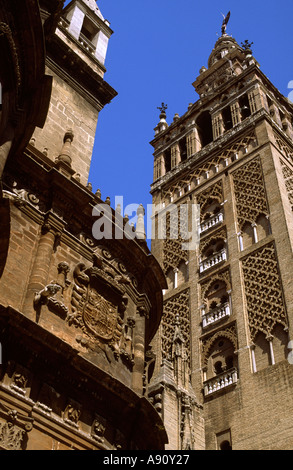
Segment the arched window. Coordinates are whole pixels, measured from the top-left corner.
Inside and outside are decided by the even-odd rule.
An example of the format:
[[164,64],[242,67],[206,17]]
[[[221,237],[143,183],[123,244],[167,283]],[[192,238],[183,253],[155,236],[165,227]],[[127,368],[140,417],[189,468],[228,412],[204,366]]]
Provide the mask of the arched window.
[[270,227],[268,217],[264,216],[266,215],[261,214],[257,219],[256,222],[257,230],[257,234],[258,240],[260,240],[267,237],[270,233]]
[[227,440],[225,440],[221,442],[220,445],[220,450],[232,450],[232,447],[229,441]]
[[231,110],[230,106],[228,106],[222,110],[222,116],[224,128],[225,131],[227,131],[233,127],[232,117]]
[[171,169],[171,148],[169,148],[165,150],[164,155],[165,171],[166,173],[170,171]]
[[237,359],[234,353],[234,346],[230,340],[224,337],[219,337],[214,343],[209,352],[209,356],[207,364],[207,379],[212,379],[212,378],[225,373],[233,368],[237,368]]
[[239,103],[241,115],[242,121],[251,115],[251,112],[248,97],[245,93],[245,95],[242,95],[239,99]]
[[213,141],[212,123],[211,116],[209,112],[210,111],[205,111],[199,115],[196,121],[196,123],[198,131],[199,138],[201,143],[201,147],[203,147]]

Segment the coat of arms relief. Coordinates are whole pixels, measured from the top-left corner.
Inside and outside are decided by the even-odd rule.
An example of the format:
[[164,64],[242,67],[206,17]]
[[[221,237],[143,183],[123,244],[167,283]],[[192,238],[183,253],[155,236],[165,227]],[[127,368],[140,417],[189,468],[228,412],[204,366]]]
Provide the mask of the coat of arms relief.
[[106,249],[100,249],[94,253],[92,264],[78,263],[72,271],[72,280],[67,279],[71,269],[66,261],[58,264],[58,277],[46,286],[35,297],[35,309],[40,310],[41,306],[45,304],[49,310],[60,317],[70,326],[74,327],[77,331],[76,340],[83,346],[92,350],[99,348],[103,350],[110,361],[112,356],[118,360],[119,356],[129,366],[133,366],[133,333],[135,325],[135,318],[126,314],[130,292],[136,292],[136,279],[128,273],[124,265],[112,257]]

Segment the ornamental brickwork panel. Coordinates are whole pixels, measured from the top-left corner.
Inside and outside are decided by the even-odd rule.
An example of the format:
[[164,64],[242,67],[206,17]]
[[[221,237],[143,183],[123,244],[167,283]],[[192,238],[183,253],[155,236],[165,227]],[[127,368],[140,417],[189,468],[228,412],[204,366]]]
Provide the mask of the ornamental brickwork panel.
[[292,165],[293,163],[293,149],[282,139],[276,134],[275,133],[275,137],[276,143],[278,147],[281,152],[287,159]]
[[240,229],[242,229],[245,223],[255,223],[257,219],[260,215],[269,215],[269,212],[267,203],[266,194],[262,171],[261,163],[259,158],[256,158],[243,165],[233,173],[233,177],[236,205],[238,224]]
[[162,200],[164,200],[173,197],[178,192],[182,191],[182,188],[190,186],[193,182],[203,178],[203,182],[214,172],[220,172],[220,167],[225,168],[235,159],[245,155],[249,148],[257,146],[257,140],[254,130],[248,134],[240,138],[227,147],[224,148],[212,157],[210,156],[193,170],[183,177],[181,175],[180,179],[162,190]]
[[197,202],[200,206],[200,216],[201,222],[202,222],[204,214],[205,214],[204,210],[206,206],[209,202],[211,200],[215,200],[220,203],[224,202],[223,201],[223,195],[222,182],[223,181],[219,180],[218,181],[207,189],[196,196],[196,200]]
[[285,328],[288,324],[283,298],[281,281],[279,273],[274,244],[272,242],[247,256],[242,262],[248,318],[251,340],[254,341],[259,331],[270,337],[274,328],[278,323]]
[[164,304],[162,322],[162,357],[166,359],[171,360],[173,342],[176,322],[176,317],[179,316],[180,326],[185,344],[186,352],[188,356],[188,362],[190,359],[190,319],[189,296],[189,289],[181,292],[177,295],[167,300]]
[[167,213],[166,218],[166,231],[164,234],[163,260],[163,269],[165,274],[169,268],[173,269],[178,268],[179,264],[183,261],[184,262],[188,261],[188,251],[182,249],[182,245],[188,240],[188,232],[187,221],[180,217],[180,208],[178,205],[178,211],[176,207],[176,209],[171,211]]
[[293,172],[289,166],[285,164],[285,163],[281,158],[280,160],[281,166],[286,189],[287,191],[288,200],[289,200],[291,207],[292,212],[293,210]]

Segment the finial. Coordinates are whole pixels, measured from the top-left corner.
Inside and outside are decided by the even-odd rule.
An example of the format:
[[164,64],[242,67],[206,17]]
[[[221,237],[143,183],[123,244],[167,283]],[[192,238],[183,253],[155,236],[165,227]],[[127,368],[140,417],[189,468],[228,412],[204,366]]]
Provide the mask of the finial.
[[162,111],[166,111],[167,107],[168,109],[167,103],[166,105],[163,101],[160,107],[157,107],[157,109],[159,109],[162,113]]
[[159,109],[161,111],[160,114],[159,119],[160,117],[160,121],[158,124],[155,129],[156,134],[167,129],[168,125],[166,121],[166,112],[167,106],[163,101],[161,105],[161,106],[156,108]]
[[65,163],[70,166],[71,166],[71,160],[72,162],[71,155],[71,144],[73,140],[74,136],[72,129],[69,129],[65,132],[63,140],[63,145],[60,153],[56,160]]
[[137,215],[136,232],[136,236],[138,239],[142,239],[145,240],[146,238],[145,227],[144,222],[144,218],[145,212],[144,208],[142,204],[140,204],[137,210]]
[[165,112],[168,107],[163,101],[160,107],[157,107],[157,109],[159,109],[161,111],[160,118],[162,117],[166,117],[166,112]]
[[246,39],[245,41],[241,43],[241,45],[245,52],[251,52],[251,47],[253,43],[254,42],[250,42]]
[[222,33],[222,36],[226,34],[226,30],[228,22],[230,18],[231,12],[230,14],[230,10],[225,17],[222,12],[223,19],[224,18],[221,29]]

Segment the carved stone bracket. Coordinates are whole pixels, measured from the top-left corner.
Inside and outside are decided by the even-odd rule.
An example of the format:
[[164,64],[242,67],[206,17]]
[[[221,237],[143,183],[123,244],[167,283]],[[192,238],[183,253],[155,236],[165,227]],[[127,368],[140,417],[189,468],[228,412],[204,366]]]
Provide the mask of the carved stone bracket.
[[81,413],[81,406],[76,402],[72,400],[70,400],[64,411],[63,416],[64,422],[76,428],[78,428],[78,424]]

